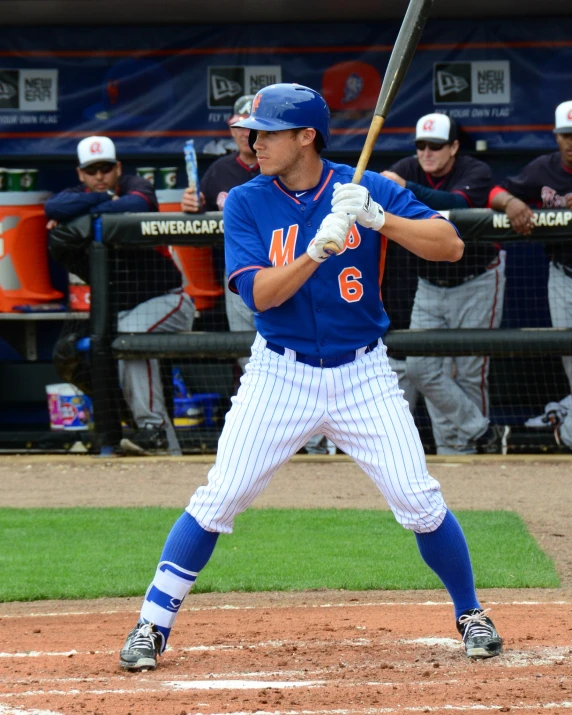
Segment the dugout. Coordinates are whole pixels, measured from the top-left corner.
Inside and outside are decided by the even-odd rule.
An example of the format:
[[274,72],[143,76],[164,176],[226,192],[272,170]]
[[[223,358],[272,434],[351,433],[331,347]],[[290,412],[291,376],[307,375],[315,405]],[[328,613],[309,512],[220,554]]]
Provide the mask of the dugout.
[[[14,93],[0,102],[3,167],[38,169],[37,190],[52,193],[73,184],[77,138],[94,132],[112,135],[128,173],[141,166],[177,167],[177,188],[182,189],[186,179],[181,145],[192,136],[199,150],[200,175],[216,159],[228,136],[225,120],[233,98],[215,97],[213,81],[222,76],[222,87],[238,83],[241,92],[250,91],[266,77],[300,81],[323,91],[325,83],[335,106],[334,141],[327,157],[351,163],[357,159],[370,113],[365,96],[344,104],[339,85],[361,61],[382,75],[407,0],[384,3],[360,0],[350,6],[295,1],[270,3],[256,0],[246,6],[223,0],[199,8],[186,2],[167,0],[161,7],[161,25],[157,24],[155,3],[79,3],[74,0],[4,0],[2,35],[5,58],[0,69],[0,80]],[[463,149],[490,163],[496,179],[515,172],[532,158],[553,149],[553,109],[572,85],[572,10],[568,1],[556,0],[547,3],[470,0],[460,5],[452,0],[436,0],[423,40],[368,167],[379,171],[410,152],[414,120],[420,111],[447,110],[467,129]],[[14,435],[18,445],[40,444],[48,423],[44,386],[57,380],[49,356],[63,319],[37,315],[29,319],[0,317],[0,450]],[[549,326],[545,296],[547,264],[540,244],[511,245],[517,259],[509,264],[507,328]],[[510,96],[498,82],[490,91],[496,96],[447,95],[456,101],[439,101],[435,93],[437,71],[447,71],[471,82],[479,69],[501,75],[510,84]],[[536,411],[556,392],[563,397],[565,387],[557,358],[543,372],[531,377],[526,368],[515,368],[504,388],[507,394],[518,391],[517,384],[536,384]],[[221,300],[202,316],[198,327],[217,330],[225,323]],[[65,293],[67,276],[51,263],[51,284]],[[530,288],[535,299],[522,301],[516,288],[519,281]],[[476,152],[478,140],[487,141],[486,149]],[[134,99],[142,94],[143,105]]]

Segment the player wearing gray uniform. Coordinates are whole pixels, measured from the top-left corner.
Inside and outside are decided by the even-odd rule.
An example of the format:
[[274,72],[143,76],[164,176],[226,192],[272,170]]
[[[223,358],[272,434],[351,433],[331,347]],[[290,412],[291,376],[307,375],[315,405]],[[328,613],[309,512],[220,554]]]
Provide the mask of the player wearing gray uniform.
[[[438,357],[407,357],[405,365],[393,365],[402,380],[403,390],[410,390],[409,382],[424,395],[438,454],[470,454],[479,451],[497,451],[500,447],[506,449],[507,427],[489,427],[488,357],[466,356],[453,359]],[[418,260],[419,280],[411,315],[410,329],[465,328],[498,328],[501,322],[505,284],[505,252],[495,245],[470,244],[466,247],[463,259],[455,264]],[[382,174],[414,192],[417,198],[432,208],[440,210],[485,206],[491,186],[491,169],[484,163],[468,156],[459,156],[459,143],[456,124],[447,115],[429,114],[420,118],[416,127],[416,156],[402,159]],[[391,318],[391,305],[387,306]]]
[[[110,263],[111,280],[122,287],[118,294],[118,331],[123,332],[175,332],[192,330],[195,311],[192,301],[182,288],[182,278],[166,248],[130,250],[123,249],[114,251]],[[157,200],[151,184],[141,177],[123,175],[113,142],[108,137],[92,136],[78,143],[78,174],[81,184],[61,192],[47,201],[45,207],[49,229],[79,216],[89,214],[158,211]],[[173,453],[181,452],[165,403],[158,359],[119,361],[119,377],[123,392],[137,428],[134,435],[121,441],[121,447],[127,452],[140,454],[168,449]],[[73,245],[57,236],[50,236],[50,251],[54,259],[87,282],[89,278],[89,245]]]
[[[508,178],[490,192],[492,208],[506,213],[515,232],[528,236],[532,234],[534,229],[532,207],[572,209],[572,101],[567,101],[558,105],[555,112],[555,125],[554,132],[559,151],[538,157],[524,167],[519,175]],[[557,328],[572,328],[572,249],[569,242],[553,242],[545,245],[550,259],[548,286],[548,296],[552,325]],[[568,411],[562,420],[555,411],[555,438],[572,450],[572,412]],[[572,356],[565,356],[561,360],[572,390]]]
[[[361,466],[386,498],[399,524],[413,531],[423,559],[439,575],[453,599],[457,623],[469,657],[488,657],[500,654],[503,642],[478,602],[467,545],[460,526],[444,502],[438,482],[429,475],[417,430],[387,359],[383,339],[389,322],[379,297],[382,244],[379,232],[428,260],[459,260],[464,246],[450,223],[380,174],[366,171],[360,185],[351,183],[353,169],[320,158],[321,149],[329,143],[329,111],[321,95],[302,85],[280,84],[265,87],[255,96],[251,116],[239,124],[248,129],[261,166],[261,176],[231,191],[225,205],[225,253],[230,285],[256,313],[257,335],[246,371],[225,422],[207,485],[200,487],[170,532],[152,582],[146,594],[139,619],[120,653],[120,666],[128,671],[154,668],[165,647],[181,603],[212,554],[219,534],[232,532],[235,516],[244,511],[310,435],[323,431]],[[338,255],[334,256],[328,244],[333,243]]]

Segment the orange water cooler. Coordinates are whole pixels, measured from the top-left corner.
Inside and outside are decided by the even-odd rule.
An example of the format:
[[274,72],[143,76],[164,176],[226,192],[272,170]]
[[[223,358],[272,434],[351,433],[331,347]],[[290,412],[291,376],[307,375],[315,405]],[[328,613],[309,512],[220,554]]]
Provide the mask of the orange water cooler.
[[[214,307],[217,298],[223,294],[224,290],[216,280],[211,247],[194,247],[174,246],[172,250],[174,258],[184,276],[184,289],[193,300],[197,310],[204,310]],[[160,212],[180,212],[183,189],[156,190]],[[195,218],[199,215],[189,214],[189,218]]]
[[46,192],[14,192],[0,192],[0,312],[13,312],[14,306],[24,304],[35,305],[63,299],[63,294],[52,287],[48,264],[46,220],[43,205],[50,194]]

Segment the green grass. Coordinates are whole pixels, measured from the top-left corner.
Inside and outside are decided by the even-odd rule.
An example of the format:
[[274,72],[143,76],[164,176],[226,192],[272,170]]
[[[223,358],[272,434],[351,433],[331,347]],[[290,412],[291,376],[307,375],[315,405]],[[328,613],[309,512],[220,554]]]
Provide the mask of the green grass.
[[[413,589],[441,588],[440,582],[423,563],[416,548],[414,535],[398,526],[391,513],[374,510],[251,510],[236,519],[234,534],[221,536],[212,558],[197,582],[197,591],[238,591],[299,590],[323,588],[356,590],[367,589]],[[85,598],[142,595],[151,581],[166,536],[181,510],[156,508],[134,509],[71,509],[0,509],[0,601]],[[456,513],[469,541],[478,587],[557,587],[560,582],[552,562],[540,549],[517,514],[509,512],[470,512]]]

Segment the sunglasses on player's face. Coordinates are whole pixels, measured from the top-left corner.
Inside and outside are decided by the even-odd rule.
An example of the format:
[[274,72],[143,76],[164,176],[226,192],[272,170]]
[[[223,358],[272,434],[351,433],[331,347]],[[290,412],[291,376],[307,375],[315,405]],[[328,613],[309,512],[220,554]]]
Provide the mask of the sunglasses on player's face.
[[424,141],[417,141],[415,144],[417,150],[424,151],[427,147],[430,151],[437,152],[442,150],[446,144],[441,144]]
[[106,174],[110,173],[116,166],[116,163],[104,162],[93,164],[82,169],[82,171],[91,176],[93,176],[99,172]]

